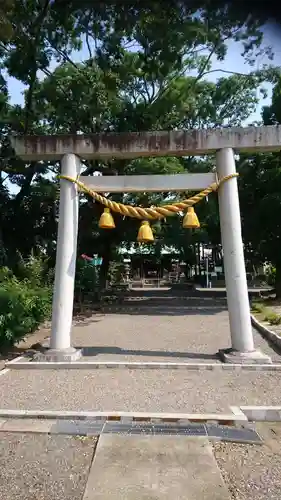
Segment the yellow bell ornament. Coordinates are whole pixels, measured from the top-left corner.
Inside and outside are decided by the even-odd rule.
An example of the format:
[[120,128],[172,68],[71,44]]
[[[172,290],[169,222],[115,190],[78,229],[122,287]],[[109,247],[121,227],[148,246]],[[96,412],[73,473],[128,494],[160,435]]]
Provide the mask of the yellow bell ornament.
[[114,220],[109,208],[105,208],[104,211],[101,216],[99,222],[99,227],[103,229],[111,229],[115,228],[115,225]]
[[141,225],[138,232],[137,241],[140,243],[149,243],[154,241],[154,238],[152,230],[150,225],[148,221],[142,221]]
[[188,229],[195,229],[200,227],[200,223],[196,214],[193,207],[188,207],[188,208],[183,220],[183,228]]

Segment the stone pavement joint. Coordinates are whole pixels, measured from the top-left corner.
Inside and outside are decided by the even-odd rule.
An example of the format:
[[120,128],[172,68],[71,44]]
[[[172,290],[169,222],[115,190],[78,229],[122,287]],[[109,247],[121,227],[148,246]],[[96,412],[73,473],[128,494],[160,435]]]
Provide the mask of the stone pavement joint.
[[281,406],[240,406],[240,409],[249,421],[277,422],[281,422]]
[[41,361],[31,361],[6,362],[5,366],[10,369],[15,370],[22,370],[26,369],[31,370],[76,369],[127,369],[180,369],[197,371],[198,370],[239,370],[239,369],[247,371],[281,371],[281,363],[275,364],[268,364],[248,363],[238,364],[211,363],[163,362],[133,362],[111,361],[101,361],[97,362],[87,361],[57,362],[51,361],[47,362]]
[[194,439],[181,436],[124,436],[107,434],[100,437],[88,479],[83,500],[118,500],[122,499],[131,500],[145,500],[149,498],[167,500],[174,498],[178,500],[210,500],[230,500],[230,494],[223,480],[212,452],[212,448],[207,439]]
[[18,410],[0,409],[0,419],[39,419],[50,420],[58,419],[81,420],[90,419],[94,422],[109,422],[111,421],[125,423],[137,422],[170,423],[200,423],[216,422],[221,425],[234,426],[236,423],[247,422],[247,418],[244,414],[236,415],[232,413],[228,414],[213,414],[209,413],[201,414],[162,413],[134,412],[113,412],[75,411],[70,411]]
[[5,424],[6,420],[7,419],[4,419],[0,418],[0,431],[2,429],[4,424]]

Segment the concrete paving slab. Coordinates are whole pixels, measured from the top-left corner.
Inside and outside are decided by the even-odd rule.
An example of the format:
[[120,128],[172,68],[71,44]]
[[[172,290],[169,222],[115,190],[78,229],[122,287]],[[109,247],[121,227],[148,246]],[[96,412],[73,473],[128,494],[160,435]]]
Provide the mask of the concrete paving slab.
[[211,446],[205,438],[196,439],[188,438],[182,436],[136,436],[102,435],[99,440],[96,452],[87,483],[83,500],[169,500],[173,498],[180,500],[230,500],[230,496],[220,473],[213,455]]
[[55,422],[51,420],[27,419],[16,418],[14,419],[10,419],[6,420],[2,426],[2,428],[0,424],[0,430],[5,432],[35,433],[46,433],[50,432],[52,426]]
[[57,420],[55,424],[51,428],[51,433],[58,434],[79,435],[83,436],[87,435],[87,436],[91,435],[92,436],[99,435],[102,431],[105,424],[101,421],[102,422],[97,422],[90,420]]
[[6,421],[6,419],[4,419],[0,418],[0,430],[2,428]]

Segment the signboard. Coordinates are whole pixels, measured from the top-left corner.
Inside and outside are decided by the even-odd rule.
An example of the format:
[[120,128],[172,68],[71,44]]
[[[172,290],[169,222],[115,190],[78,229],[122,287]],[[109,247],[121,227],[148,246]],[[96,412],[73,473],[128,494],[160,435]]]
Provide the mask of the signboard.
[[102,258],[94,258],[91,262],[92,265],[96,266],[100,266],[102,263]]
[[215,272],[218,273],[222,273],[223,272],[223,268],[221,267],[215,267]]
[[98,257],[99,256],[95,255],[92,257],[87,256],[86,254],[82,254],[81,257],[82,258],[86,261],[91,265],[95,266],[96,267],[101,265],[103,259]]

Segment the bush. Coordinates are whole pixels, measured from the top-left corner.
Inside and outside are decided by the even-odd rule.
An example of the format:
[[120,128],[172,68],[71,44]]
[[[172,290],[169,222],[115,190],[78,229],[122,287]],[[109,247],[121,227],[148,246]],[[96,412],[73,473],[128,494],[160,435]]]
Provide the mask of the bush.
[[110,287],[112,286],[116,286],[123,285],[127,283],[127,278],[130,274],[130,266],[124,263],[116,261],[112,261],[109,267],[107,280]]
[[[4,350],[12,346],[29,334],[33,332],[39,327],[42,322],[50,317],[52,300],[51,287],[42,282],[40,276],[40,259],[34,259],[27,262],[25,270],[26,278],[20,280],[14,276],[12,272],[6,268],[2,268],[0,275],[0,350]],[[32,273],[32,265],[36,272]]]
[[275,286],[276,276],[276,268],[272,266],[269,266],[266,272],[266,280],[269,286]]
[[273,312],[269,312],[269,313],[265,315],[264,320],[268,322],[269,324],[274,325],[279,325],[281,322],[281,316]]
[[52,285],[54,280],[54,269],[48,269],[48,259],[44,256],[35,256],[32,254],[26,259],[21,258],[17,266],[16,276],[20,281],[27,280],[33,288],[38,288],[42,285]]
[[86,301],[93,301],[97,300],[99,288],[99,282],[98,269],[92,265],[85,261],[79,260],[78,259],[76,268],[75,285],[75,301],[81,304]]
[[251,310],[254,312],[259,313],[263,313],[265,308],[266,307],[262,304],[257,302],[253,302],[251,306]]

